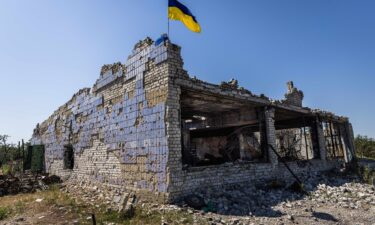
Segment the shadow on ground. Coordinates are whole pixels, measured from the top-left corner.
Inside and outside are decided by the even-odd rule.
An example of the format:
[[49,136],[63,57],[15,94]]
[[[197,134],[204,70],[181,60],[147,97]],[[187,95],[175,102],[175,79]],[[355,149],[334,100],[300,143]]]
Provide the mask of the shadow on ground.
[[319,212],[314,212],[313,211],[312,216],[318,219],[324,220],[327,221],[338,222],[338,220],[333,216],[327,213]]

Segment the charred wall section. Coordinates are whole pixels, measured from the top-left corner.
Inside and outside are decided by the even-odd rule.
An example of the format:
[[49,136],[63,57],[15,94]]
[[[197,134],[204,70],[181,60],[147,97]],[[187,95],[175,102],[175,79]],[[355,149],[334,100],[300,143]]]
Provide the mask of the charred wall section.
[[267,162],[267,157],[265,145],[265,133],[263,128],[265,127],[264,115],[264,109],[255,105],[247,105],[229,98],[225,99],[216,96],[203,93],[194,92],[187,90],[182,90],[181,103],[182,149],[183,147],[182,163],[191,166],[202,166],[222,164],[228,162],[242,161],[263,162]]

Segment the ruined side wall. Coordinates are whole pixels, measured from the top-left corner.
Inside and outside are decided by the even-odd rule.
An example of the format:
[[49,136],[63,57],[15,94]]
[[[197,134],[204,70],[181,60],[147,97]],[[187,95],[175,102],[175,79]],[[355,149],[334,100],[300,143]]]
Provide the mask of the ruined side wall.
[[[216,166],[189,168],[179,172],[179,186],[174,188],[174,192],[170,194],[171,201],[178,201],[183,197],[193,194],[200,190],[210,187],[218,187],[241,183],[252,185],[258,184],[265,181],[276,179],[288,182],[294,181],[292,176],[283,164],[279,164],[275,167],[270,163],[247,163],[237,164],[230,163]],[[311,164],[307,164],[303,167],[298,166],[296,162],[292,162],[288,163],[292,170],[297,176],[303,173],[323,171],[326,171],[336,167],[338,162],[334,161],[325,162],[321,160],[311,160]]]
[[[269,149],[268,154],[270,163],[230,163],[219,165],[203,167],[190,167],[186,168],[182,166],[181,133],[181,123],[180,119],[181,111],[180,99],[181,91],[181,81],[189,79],[187,73],[183,69],[183,62],[180,55],[180,48],[175,51],[171,55],[175,59],[169,62],[169,72],[171,77],[168,87],[168,93],[166,116],[166,122],[167,130],[169,155],[168,160],[168,193],[169,195],[168,200],[171,202],[178,201],[185,196],[195,193],[197,190],[215,186],[217,187],[241,183],[254,184],[265,180],[274,179],[291,180],[293,178],[284,165],[278,162],[276,155]],[[307,164],[305,167],[298,166],[296,162],[290,162],[289,165],[296,174],[300,174],[306,172],[323,171],[328,170],[337,166],[337,161],[311,160],[311,164]],[[268,143],[276,147],[274,120],[274,112],[272,107],[266,111],[265,115],[267,122],[267,135]],[[201,87],[195,87],[192,83],[190,88],[200,90]]]
[[172,202],[180,196],[181,192],[180,188],[184,185],[184,177],[181,173],[182,169],[182,162],[181,127],[181,109],[180,100],[181,90],[180,86],[175,83],[175,80],[179,78],[188,78],[188,74],[183,68],[183,61],[181,57],[180,48],[176,46],[173,47],[175,48],[171,48],[169,54],[172,59],[168,62],[170,78],[168,84],[168,94],[166,115],[166,122],[169,154],[168,159],[168,201]]
[[[160,193],[161,199],[166,194],[168,149],[165,124],[165,117],[168,81],[167,50],[167,44],[164,39],[156,46],[150,38],[138,43],[124,65],[120,63],[104,66],[100,77],[92,89],[84,89],[79,92],[67,103],[56,111],[51,117],[36,128],[31,143],[45,145],[45,153],[46,171],[69,179],[81,183],[103,184],[146,193]],[[74,147],[75,165],[73,170],[68,170],[63,168],[64,146],[70,144]]]

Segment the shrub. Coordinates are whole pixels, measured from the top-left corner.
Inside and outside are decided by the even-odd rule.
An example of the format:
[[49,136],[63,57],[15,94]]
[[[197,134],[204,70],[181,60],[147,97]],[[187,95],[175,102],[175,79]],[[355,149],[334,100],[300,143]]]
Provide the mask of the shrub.
[[5,165],[2,165],[1,169],[3,174],[6,175],[8,175],[10,172],[10,166],[7,164],[3,164]]
[[375,139],[364,136],[358,135],[355,139],[355,143],[356,153],[358,157],[363,158],[371,158],[375,159]]
[[0,220],[3,220],[7,218],[10,212],[10,210],[8,208],[4,207],[0,207]]

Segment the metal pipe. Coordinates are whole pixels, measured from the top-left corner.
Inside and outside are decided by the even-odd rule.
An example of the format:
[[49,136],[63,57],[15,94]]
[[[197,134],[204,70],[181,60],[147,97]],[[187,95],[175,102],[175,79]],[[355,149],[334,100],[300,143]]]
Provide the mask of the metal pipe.
[[307,194],[307,191],[304,190],[302,181],[299,179],[297,175],[293,172],[285,161],[285,160],[281,158],[281,157],[278,153],[274,148],[272,145],[268,144],[268,145],[273,151],[277,156],[278,158],[284,165],[291,174],[293,176],[300,187],[302,192],[306,194]]

